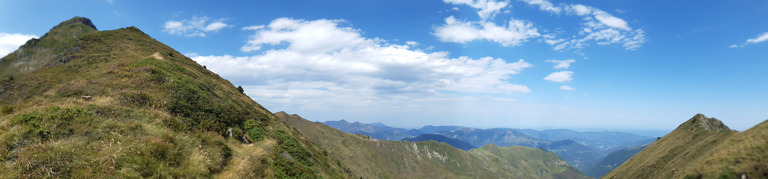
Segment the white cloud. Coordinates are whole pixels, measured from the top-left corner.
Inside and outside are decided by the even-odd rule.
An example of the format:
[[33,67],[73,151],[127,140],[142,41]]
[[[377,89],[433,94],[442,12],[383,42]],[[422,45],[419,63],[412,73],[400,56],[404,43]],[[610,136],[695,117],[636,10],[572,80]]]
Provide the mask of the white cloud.
[[627,22],[608,13],[600,10],[596,10],[594,13],[594,17],[601,23],[606,25],[610,27],[625,30],[630,30],[632,29],[628,26]]
[[506,26],[497,26],[495,23],[483,21],[477,22],[464,22],[457,20],[452,16],[445,19],[446,24],[435,29],[434,35],[438,37],[440,41],[447,42],[464,43],[477,40],[486,40],[500,44],[503,46],[516,46],[521,44],[531,38],[540,36],[537,29],[533,25],[532,23],[512,18]]
[[747,39],[745,43],[741,45],[737,45],[735,44],[728,46],[731,48],[743,47],[750,44],[761,43],[767,41],[768,41],[768,32],[764,32],[766,33],[761,34],[754,38],[748,39]]
[[570,81],[574,78],[572,78],[573,72],[571,71],[562,71],[558,72],[554,72],[545,77],[544,80],[547,80],[555,82],[563,82]]
[[568,13],[571,13],[580,16],[585,16],[591,14],[593,10],[593,8],[589,6],[587,6],[580,4],[573,4],[575,5],[570,5],[565,8]]
[[215,22],[208,24],[203,30],[203,31],[208,32],[213,31],[217,31],[228,26],[226,23],[220,22]]
[[760,43],[768,40],[768,32],[762,34],[757,36],[757,37],[750,39],[749,38],[746,42],[747,44],[754,43]]
[[569,91],[574,90],[576,89],[572,87],[567,85],[564,85],[559,87],[561,90],[565,90]]
[[555,63],[555,66],[552,68],[559,69],[566,69],[570,68],[571,63],[573,63],[576,61],[572,59],[567,59],[569,60],[546,60],[545,62]]
[[166,21],[164,25],[164,29],[163,31],[173,35],[182,35],[190,37],[198,36],[201,37],[205,37],[207,32],[217,31],[227,27],[232,27],[224,22],[225,19],[218,19],[212,20],[206,16],[200,17],[195,16],[190,19],[186,19],[179,21]]
[[264,25],[258,25],[254,26],[250,26],[244,27],[240,30],[257,30],[261,29],[265,27]]
[[563,9],[562,7],[558,7],[553,4],[552,3],[545,0],[519,0],[527,3],[530,5],[535,5],[539,6],[540,10],[545,11],[551,12],[557,14],[559,14]]
[[331,20],[323,19],[310,21],[285,18],[278,18],[263,28],[258,28],[243,47],[245,51],[263,50],[256,56],[193,56],[194,60],[211,70],[247,88],[246,92],[253,98],[270,104],[287,105],[297,105],[301,108],[320,108],[331,106],[341,106],[346,108],[368,106],[402,106],[411,102],[437,100],[466,93],[511,95],[531,91],[527,86],[509,82],[512,76],[533,65],[523,60],[507,62],[503,59],[487,57],[476,59],[466,57],[450,58],[447,52],[427,52],[412,48],[411,41],[404,44],[390,44],[381,39],[361,37],[361,30],[341,26],[342,20]]
[[494,15],[500,12],[501,10],[509,5],[509,1],[482,0],[443,0],[445,3],[461,5],[467,5],[478,10],[477,15],[482,19],[486,19],[494,17]]
[[14,34],[0,32],[0,58],[4,57],[14,51],[18,49],[18,48],[29,40],[33,38],[39,38],[38,36],[34,35],[12,33]]

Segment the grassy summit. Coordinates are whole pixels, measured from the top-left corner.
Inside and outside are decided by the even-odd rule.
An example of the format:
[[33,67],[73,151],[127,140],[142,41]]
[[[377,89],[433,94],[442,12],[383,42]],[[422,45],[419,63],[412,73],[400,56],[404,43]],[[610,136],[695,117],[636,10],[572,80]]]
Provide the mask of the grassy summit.
[[331,178],[344,177],[343,168],[330,160],[321,149],[309,142],[296,131],[279,120],[267,110],[237,90],[230,82],[207,70],[192,60],[133,27],[98,32],[89,19],[77,17],[59,24],[41,38],[31,40],[19,49],[0,60],[0,120],[0,176],[14,178],[37,178],[51,176],[68,178],[117,177],[187,177],[203,176],[274,177]]
[[734,178],[744,176],[751,178],[768,178],[768,122],[764,122],[752,128],[742,132],[738,132],[731,130],[720,121],[714,118],[708,118],[702,114],[698,114],[682,124],[675,130],[649,146],[605,176],[603,178]]

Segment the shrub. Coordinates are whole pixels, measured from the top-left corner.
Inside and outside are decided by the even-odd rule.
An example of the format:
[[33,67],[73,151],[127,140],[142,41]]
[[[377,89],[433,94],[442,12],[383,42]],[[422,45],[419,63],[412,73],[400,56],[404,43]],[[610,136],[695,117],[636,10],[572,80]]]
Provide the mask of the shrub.
[[12,113],[14,109],[12,108],[14,107],[8,106],[4,106],[0,107],[0,113],[3,114],[8,114]]

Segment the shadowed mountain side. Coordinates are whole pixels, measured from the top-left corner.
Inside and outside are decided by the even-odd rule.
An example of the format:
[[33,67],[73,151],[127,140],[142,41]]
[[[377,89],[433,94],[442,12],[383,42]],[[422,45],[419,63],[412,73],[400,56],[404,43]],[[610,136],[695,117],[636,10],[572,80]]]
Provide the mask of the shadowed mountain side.
[[[525,155],[521,158],[507,159],[502,160],[498,157],[479,157],[472,153],[455,148],[447,144],[433,141],[419,142],[368,140],[369,139],[344,132],[320,123],[310,122],[297,115],[290,115],[279,111],[276,115],[327,150],[333,159],[348,167],[355,176],[366,178],[556,178],[562,175],[583,177],[580,173],[570,173],[574,170],[561,160],[557,159],[555,155],[537,150],[540,155]],[[525,162],[528,168],[517,168],[509,162]],[[548,156],[548,158],[536,158],[539,156]],[[514,147],[507,150],[518,151]],[[527,151],[533,150],[527,147]],[[543,170],[548,172],[538,172]]]
[[697,114],[670,133],[652,144],[624,163],[603,177],[606,178],[735,178],[739,177],[756,178],[768,178],[768,121],[759,124],[743,132],[732,131],[720,121],[714,118],[708,118],[701,114]]
[[649,145],[645,145],[632,148],[619,150],[611,153],[604,157],[604,158],[588,171],[584,174],[594,177],[600,177],[606,174],[620,165],[647,147]]

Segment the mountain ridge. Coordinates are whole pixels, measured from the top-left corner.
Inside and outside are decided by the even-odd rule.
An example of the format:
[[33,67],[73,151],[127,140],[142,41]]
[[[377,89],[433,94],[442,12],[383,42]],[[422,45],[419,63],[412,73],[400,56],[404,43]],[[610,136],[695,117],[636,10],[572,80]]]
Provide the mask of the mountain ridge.
[[75,17],[56,26],[40,39],[33,39],[12,53],[0,59],[0,72],[9,77],[0,81],[0,170],[0,176],[12,178],[103,178],[107,177],[146,178],[236,177],[259,178],[269,177],[338,178],[348,177],[343,166],[336,165],[316,146],[256,102],[240,92],[229,82],[185,56],[134,27],[97,31],[87,18]]
[[699,113],[680,125],[673,131],[647,147],[612,171],[603,178],[734,178],[738,177],[757,178],[763,178],[768,177],[768,135],[768,121],[763,122],[749,129],[742,132],[731,130],[720,121],[714,118],[709,118]]

